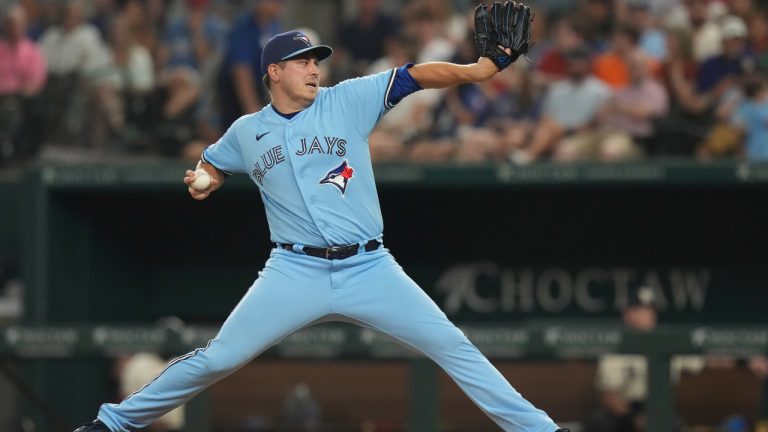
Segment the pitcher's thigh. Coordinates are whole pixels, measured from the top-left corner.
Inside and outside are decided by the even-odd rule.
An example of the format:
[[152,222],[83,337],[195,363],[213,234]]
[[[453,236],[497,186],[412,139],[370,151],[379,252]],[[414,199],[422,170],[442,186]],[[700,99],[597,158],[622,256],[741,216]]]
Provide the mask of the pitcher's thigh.
[[320,269],[316,270],[317,274],[314,278],[303,275],[298,277],[291,276],[302,272],[292,268],[300,264],[290,262],[284,263],[270,259],[265,269],[232,312],[211,344],[209,351],[224,351],[232,353],[226,357],[234,361],[252,358],[286,336],[329,313],[330,309],[328,285],[322,283],[323,278]]
[[431,357],[437,352],[456,349],[466,345],[468,341],[462,332],[449,321],[445,314],[425,292],[392,260],[383,262],[358,277],[354,277],[345,285],[339,308],[339,312],[356,320],[360,321],[373,328],[384,332],[424,352]]

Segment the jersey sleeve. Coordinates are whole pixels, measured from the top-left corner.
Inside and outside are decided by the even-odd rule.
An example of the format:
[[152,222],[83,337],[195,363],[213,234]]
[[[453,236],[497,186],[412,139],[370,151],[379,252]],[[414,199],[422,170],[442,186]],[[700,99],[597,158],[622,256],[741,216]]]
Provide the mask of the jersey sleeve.
[[354,122],[362,134],[368,135],[384,114],[406,96],[416,91],[421,90],[421,86],[413,79],[407,70],[411,65],[400,67],[364,77],[347,80],[339,84],[333,88],[334,99],[338,102],[338,106],[344,107],[344,117]]
[[226,175],[231,175],[235,173],[244,173],[246,172],[237,134],[237,130],[240,120],[233,123],[233,124],[217,142],[207,147],[203,152],[200,159],[205,163],[211,164]]

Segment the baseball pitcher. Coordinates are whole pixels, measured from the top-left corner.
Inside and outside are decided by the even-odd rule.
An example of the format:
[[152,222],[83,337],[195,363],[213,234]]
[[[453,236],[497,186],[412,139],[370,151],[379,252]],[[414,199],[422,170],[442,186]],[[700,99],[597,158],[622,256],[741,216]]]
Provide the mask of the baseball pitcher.
[[[189,170],[184,180],[192,197],[202,201],[221,186],[228,175],[239,173],[248,175],[258,188],[265,207],[274,249],[257,279],[227,319],[216,337],[205,346],[173,360],[157,377],[118,404],[102,404],[96,420],[76,430],[124,432],[142,428],[236,370],[290,334],[319,321],[335,319],[351,322],[382,332],[425,354],[443,368],[476,405],[506,432],[564,432],[543,412],[523,398],[402,269],[383,244],[383,225],[368,145],[368,136],[382,116],[406,96],[425,88],[442,88],[463,83],[485,81],[527,52],[532,14],[528,6],[513,2],[495,3],[490,7],[479,6],[475,12],[476,40],[481,56],[476,64],[462,65],[447,63],[408,64],[386,72],[346,81],[330,88],[320,88],[318,63],[333,54],[330,46],[314,45],[303,33],[292,31],[276,35],[264,47],[261,65],[273,101],[261,111],[240,117],[220,139],[204,151],[198,166],[205,174]],[[197,179],[204,174],[210,177],[200,184]]]

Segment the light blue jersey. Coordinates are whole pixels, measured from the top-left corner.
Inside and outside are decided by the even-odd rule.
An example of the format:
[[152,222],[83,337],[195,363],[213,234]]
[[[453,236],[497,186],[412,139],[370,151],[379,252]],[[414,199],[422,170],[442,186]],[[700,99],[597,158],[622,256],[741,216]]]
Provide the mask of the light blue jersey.
[[383,224],[368,146],[368,136],[382,116],[392,107],[387,101],[395,74],[394,69],[378,74],[346,81],[330,88],[321,88],[313,104],[290,119],[281,116],[269,105],[257,113],[244,116],[235,122],[219,141],[204,151],[203,160],[228,173],[246,173],[259,186],[265,207],[272,241],[279,244],[296,244],[316,246],[346,245],[382,238]]
[[[103,404],[97,417],[111,432],[129,432],[145,426],[239,368],[287,336],[314,323],[336,320],[354,323],[387,335],[433,359],[492,420],[506,432],[556,432],[557,426],[548,415],[523,398],[413,280],[409,278],[381,242],[383,226],[368,146],[368,136],[382,116],[404,96],[422,88],[404,67],[320,89],[315,100],[306,108],[290,117],[279,113],[270,105],[256,113],[239,118],[219,141],[204,151],[202,160],[227,173],[245,173],[257,184],[264,202],[272,240],[277,243],[259,276],[224,323],[219,333],[208,345],[172,360],[156,378],[118,404]],[[305,35],[295,31],[275,36],[264,50],[274,59],[261,62],[270,65],[292,57],[295,53],[316,49]],[[327,57],[330,47],[319,52]]]

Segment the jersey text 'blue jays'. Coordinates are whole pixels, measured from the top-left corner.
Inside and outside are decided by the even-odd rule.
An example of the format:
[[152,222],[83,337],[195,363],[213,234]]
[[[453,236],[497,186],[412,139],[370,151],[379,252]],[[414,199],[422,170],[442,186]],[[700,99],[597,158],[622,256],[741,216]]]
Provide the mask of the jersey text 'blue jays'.
[[247,173],[259,187],[265,207],[272,239],[275,243],[320,246],[352,244],[382,238],[383,224],[368,147],[368,136],[381,117],[393,104],[387,100],[397,70],[390,70],[378,74],[346,81],[333,87],[320,89],[316,100],[307,108],[290,118],[280,115],[270,104],[257,113],[244,116],[237,120],[218,142],[207,148],[203,154],[203,160],[228,173]]

